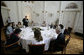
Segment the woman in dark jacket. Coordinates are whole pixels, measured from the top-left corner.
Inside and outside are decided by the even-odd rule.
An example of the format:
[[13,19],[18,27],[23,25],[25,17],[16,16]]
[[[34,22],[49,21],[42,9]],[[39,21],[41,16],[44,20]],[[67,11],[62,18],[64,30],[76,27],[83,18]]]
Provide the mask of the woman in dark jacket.
[[9,40],[8,38],[6,45],[7,43],[7,45],[12,44],[18,41],[19,40],[19,36],[18,35],[20,34],[21,30],[20,29],[16,29],[10,36]]

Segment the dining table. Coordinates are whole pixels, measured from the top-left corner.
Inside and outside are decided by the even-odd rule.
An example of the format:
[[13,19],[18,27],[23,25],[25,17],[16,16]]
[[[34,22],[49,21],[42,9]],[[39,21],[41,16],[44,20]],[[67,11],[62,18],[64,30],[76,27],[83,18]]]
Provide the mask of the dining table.
[[[53,39],[57,39],[58,34],[56,33],[55,29],[47,27],[38,26],[35,26],[31,27],[27,27],[19,28],[22,30],[20,34],[19,35],[20,41],[19,41],[22,46],[22,48],[26,50],[26,52],[29,52],[29,48],[28,44],[45,44],[44,49],[46,52],[49,48],[49,45],[51,40]],[[40,29],[41,35],[43,39],[43,40],[39,42],[34,38],[34,30],[33,32],[32,28],[37,28],[37,27],[41,29],[41,31]]]

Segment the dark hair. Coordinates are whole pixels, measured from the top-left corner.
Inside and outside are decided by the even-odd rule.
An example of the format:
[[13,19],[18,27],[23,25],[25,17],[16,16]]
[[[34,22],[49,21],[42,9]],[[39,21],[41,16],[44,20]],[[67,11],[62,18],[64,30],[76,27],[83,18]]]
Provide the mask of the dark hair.
[[21,26],[21,23],[22,22],[18,22],[18,25],[20,23]]
[[9,25],[13,23],[8,23],[6,27],[11,26]]
[[43,23],[45,22],[47,21],[43,21]]
[[9,25],[13,23],[8,23],[5,27],[6,30],[8,26],[11,26]]
[[19,34],[22,30],[18,28],[19,29],[15,29],[14,33],[17,34]]
[[8,26],[13,23],[8,23],[7,27]]
[[43,40],[41,34],[41,33],[37,28],[34,32],[34,37],[35,37],[37,41],[39,41]]
[[10,18],[9,16],[8,18]]
[[16,23],[12,22],[12,26]]
[[62,29],[65,27],[61,24],[58,25],[62,28],[60,29]]
[[64,31],[64,35],[68,35],[69,34],[68,29],[65,29]]
[[25,17],[27,17],[26,15]]
[[13,21],[12,23],[14,23]]

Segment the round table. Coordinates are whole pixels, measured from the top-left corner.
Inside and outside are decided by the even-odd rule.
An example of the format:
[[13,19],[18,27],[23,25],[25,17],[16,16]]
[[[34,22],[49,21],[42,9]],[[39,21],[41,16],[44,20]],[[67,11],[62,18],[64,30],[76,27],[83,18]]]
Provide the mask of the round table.
[[[42,41],[38,42],[35,40],[34,35],[34,30],[33,32],[32,27],[27,27],[25,28],[21,28],[22,31],[21,32],[19,36],[20,38],[20,43],[22,44],[22,48],[26,50],[26,52],[29,52],[29,49],[28,44],[43,44],[44,42],[45,46],[45,51],[47,51],[49,47],[50,41],[52,39],[56,39],[58,35],[57,33],[56,35],[55,29],[50,29],[47,27],[38,27],[42,29],[41,31],[41,35],[43,39]],[[36,27],[36,26],[35,25],[35,27]]]

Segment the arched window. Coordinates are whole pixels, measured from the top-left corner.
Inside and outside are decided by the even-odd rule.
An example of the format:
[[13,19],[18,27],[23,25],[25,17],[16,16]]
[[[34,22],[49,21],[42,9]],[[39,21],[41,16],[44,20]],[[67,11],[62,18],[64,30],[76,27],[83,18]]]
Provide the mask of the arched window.
[[66,7],[65,9],[77,9],[78,7],[76,3],[69,3]]

